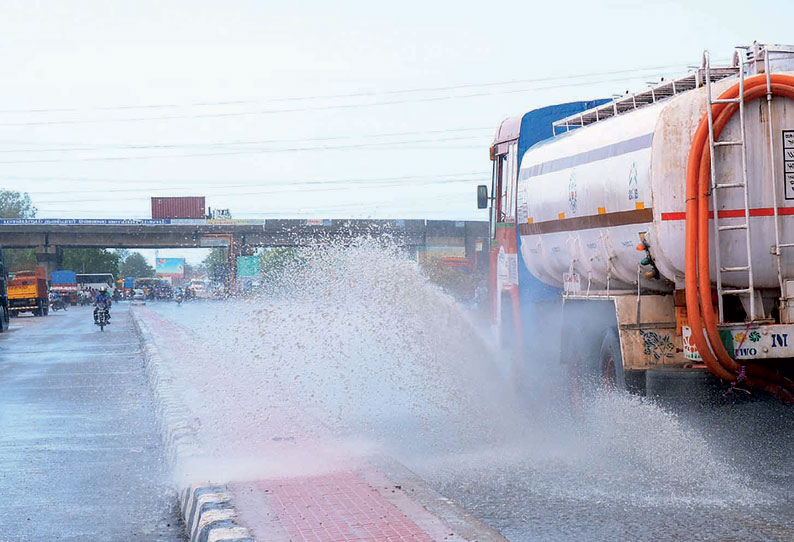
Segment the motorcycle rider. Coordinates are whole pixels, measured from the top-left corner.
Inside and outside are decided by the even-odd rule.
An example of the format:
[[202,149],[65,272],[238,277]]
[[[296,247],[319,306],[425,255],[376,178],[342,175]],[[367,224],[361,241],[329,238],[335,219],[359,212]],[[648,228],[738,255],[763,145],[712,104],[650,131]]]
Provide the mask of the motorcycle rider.
[[94,299],[94,309],[93,314],[95,323],[98,323],[98,312],[101,307],[107,309],[107,319],[109,324],[110,316],[109,309],[111,305],[111,298],[107,291],[107,288],[103,286],[99,290]]
[[54,291],[49,291],[49,300],[50,306],[52,310],[56,310],[61,309],[66,310],[66,305],[59,293]]

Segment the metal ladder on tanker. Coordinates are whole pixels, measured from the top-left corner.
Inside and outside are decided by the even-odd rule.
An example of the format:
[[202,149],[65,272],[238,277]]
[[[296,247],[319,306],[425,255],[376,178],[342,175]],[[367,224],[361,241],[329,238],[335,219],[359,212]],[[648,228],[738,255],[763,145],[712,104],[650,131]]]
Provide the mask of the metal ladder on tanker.
[[[719,321],[724,323],[723,295],[748,295],[750,302],[750,321],[756,320],[758,316],[753,275],[753,267],[751,246],[749,192],[748,181],[744,94],[745,65],[744,57],[740,54],[739,71],[739,97],[735,99],[714,99],[712,95],[711,67],[708,51],[704,55],[704,62],[708,104],[707,111],[711,162],[710,167],[712,203],[714,216],[715,256],[718,269],[716,274],[718,299]],[[772,254],[776,257],[778,281],[780,290],[780,305],[781,315],[786,302],[781,249],[794,248],[794,243],[780,243],[780,219],[777,193],[773,130],[771,71],[768,46],[753,51],[755,62],[762,53],[764,60],[764,72],[766,77],[767,99],[770,176],[774,221],[775,243],[772,247]],[[712,105],[717,104],[730,104],[735,103],[739,105],[740,127],[740,135],[739,140],[715,141],[714,137]],[[742,155],[742,181],[735,183],[717,183],[715,148],[724,146],[740,146]],[[747,250],[747,265],[728,267],[722,265],[720,250],[720,231],[744,230]],[[719,190],[742,187],[744,195],[744,224],[721,226],[719,222]],[[724,288],[722,284],[722,274],[731,272],[747,272],[748,288]]]
[[[714,225],[714,241],[718,307],[720,323],[724,322],[723,295],[749,295],[750,303],[750,319],[755,320],[757,315],[751,247],[749,195],[744,100],[744,58],[741,59],[738,72],[739,80],[739,97],[734,99],[718,99],[713,97],[710,60],[708,52],[704,53],[707,96],[707,111],[709,146],[711,159],[710,165],[711,190]],[[740,134],[739,139],[722,141],[715,141],[712,106],[718,104],[739,104]],[[721,183],[717,182],[715,150],[719,147],[737,146],[741,147],[742,177],[741,182]],[[745,230],[747,265],[725,267],[721,259],[720,232]],[[723,190],[742,188],[744,195],[744,222],[740,224],[721,225],[719,219],[719,193]],[[722,279],[723,273],[739,273],[746,272],[748,286],[744,288],[724,288]]]

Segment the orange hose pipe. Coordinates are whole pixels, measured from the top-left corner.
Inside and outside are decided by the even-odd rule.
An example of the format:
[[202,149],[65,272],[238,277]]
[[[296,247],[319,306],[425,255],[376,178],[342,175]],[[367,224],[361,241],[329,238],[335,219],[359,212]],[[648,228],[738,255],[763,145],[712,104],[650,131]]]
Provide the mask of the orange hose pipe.
[[[731,376],[727,378],[722,370],[718,376],[725,380],[732,380],[739,369],[732,364],[733,360],[726,352],[717,333],[715,338],[713,332],[716,328],[711,300],[711,286],[709,268],[708,251],[697,250],[708,244],[708,198],[703,197],[704,193],[708,193],[710,182],[703,188],[701,181],[704,175],[710,180],[710,150],[706,142],[708,135],[708,119],[707,114],[702,117],[691,146],[687,172],[687,187],[695,200],[692,212],[687,213],[687,226],[694,239],[689,239],[687,245],[686,272],[687,280],[698,285],[700,303],[703,307],[702,322],[709,336],[708,342],[701,332],[698,337],[706,350],[713,350],[718,362]],[[720,99],[729,99],[738,97],[738,83],[720,95]],[[712,109],[713,118],[718,118],[728,104],[715,104]],[[747,80],[745,87],[751,86],[752,82]],[[706,230],[701,227],[705,218]],[[700,319],[699,306],[695,311]],[[701,345],[696,343],[699,351]],[[688,301],[688,315],[690,310]],[[726,362],[726,357],[731,360]],[[715,130],[715,140],[717,135]]]
[[[704,321],[709,340],[719,360],[730,370],[737,372],[741,369],[741,364],[735,361],[726,350],[720,339],[715,315],[710,301],[711,295],[710,289],[711,285],[708,259],[710,242],[709,234],[708,210],[711,187],[710,168],[711,160],[709,147],[704,144],[699,171],[698,240],[698,258],[700,294]],[[738,104],[727,104],[714,121],[714,136],[716,141],[727,123],[738,108]],[[766,94],[766,87],[765,83],[745,92],[745,101],[751,101]],[[794,98],[794,88],[777,88],[773,84],[773,90],[776,94]],[[750,374],[755,373],[766,378],[773,378],[775,374],[767,370],[759,371],[754,367]]]
[[705,141],[705,137],[708,130],[707,124],[701,120],[695,133],[690,151],[690,159],[687,164],[685,240],[685,291],[688,321],[691,332],[690,338],[694,343],[702,359],[708,368],[714,375],[723,380],[730,380],[734,379],[734,374],[723,367],[711,350],[704,335],[698,298],[697,237],[697,173],[698,163],[692,157],[698,156],[695,152],[699,141]]
[[[713,321],[713,309],[711,305],[711,288],[708,270],[708,251],[701,252],[705,257],[698,257],[698,241],[702,239],[703,230],[698,227],[704,218],[708,226],[708,200],[701,197],[703,192],[697,190],[704,172],[709,177],[709,166],[705,143],[708,132],[707,116],[704,115],[693,138],[687,170],[687,212],[686,233],[686,291],[688,314],[694,342],[706,364],[715,375],[724,380],[733,380],[736,371],[732,363],[725,367],[725,359],[735,362],[730,356],[714,356],[702,331],[703,327],[698,300],[698,276],[706,279],[700,281],[700,297],[703,302],[705,315]],[[724,348],[718,338],[715,342],[713,332],[717,323],[709,324],[705,326],[710,333],[715,349]],[[735,98],[738,94],[738,85],[734,85],[719,98]],[[728,104],[716,104],[713,108],[713,113],[721,114]],[[747,88],[765,82],[756,78],[756,81],[748,81]]]
[[[706,331],[708,342],[719,363],[731,376],[730,380],[735,380],[742,368],[742,364],[736,361],[728,352],[721,340],[712,303],[709,258],[709,197],[711,188],[710,165],[710,149],[706,144],[702,152],[699,170],[698,185],[698,249],[697,253],[698,275],[698,283],[703,325]],[[758,365],[748,364],[745,369],[746,375],[745,381],[749,387],[765,389],[779,396],[781,392],[778,385],[781,381],[780,376]],[[720,131],[731,117],[730,112],[726,109],[719,117]],[[715,141],[718,136],[718,121],[714,121]]]
[[[710,149],[704,145],[699,172],[698,260],[700,293],[704,322],[709,341],[720,363],[730,371],[737,373],[741,370],[742,365],[727,352],[720,338],[715,315],[710,300],[710,274],[708,265],[709,239],[708,207],[711,187],[710,168]],[[785,384],[779,374],[757,364],[748,364],[746,368],[747,384],[752,387],[765,388],[767,384]],[[714,136],[716,141],[727,123],[738,108],[738,104],[719,104],[724,106],[714,121]],[[763,75],[761,81],[752,86],[745,92],[744,101],[748,102],[764,96],[767,90]],[[773,94],[794,99],[794,88],[776,83],[771,86]],[[787,386],[793,393],[794,387]]]
[[[711,187],[710,169],[711,163],[710,149],[706,142],[708,131],[708,116],[704,115],[693,137],[687,166],[686,203],[686,246],[685,275],[687,311],[693,340],[708,368],[719,378],[732,381],[743,367],[727,351],[721,341],[711,301],[711,286],[709,256],[709,198]],[[794,385],[791,381],[764,367],[749,363],[747,367],[747,384],[753,387],[764,389],[788,403],[794,402]],[[727,123],[738,108],[738,104],[714,104],[712,108],[714,139],[718,138]],[[772,94],[794,99],[794,77],[773,73],[770,77]],[[743,100],[748,102],[766,95],[767,91],[765,74],[746,79]],[[720,95],[718,99],[730,99],[738,97],[740,85],[736,84]],[[708,339],[703,334],[704,326]]]

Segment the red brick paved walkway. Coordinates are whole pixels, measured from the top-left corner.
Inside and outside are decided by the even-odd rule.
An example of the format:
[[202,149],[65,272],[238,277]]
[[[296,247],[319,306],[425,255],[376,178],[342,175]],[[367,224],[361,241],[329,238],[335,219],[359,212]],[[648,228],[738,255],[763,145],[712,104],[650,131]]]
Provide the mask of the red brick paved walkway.
[[272,509],[294,542],[390,541],[430,541],[431,539],[425,532],[375,489],[351,472],[339,472],[319,476],[285,479],[259,483],[267,494]]

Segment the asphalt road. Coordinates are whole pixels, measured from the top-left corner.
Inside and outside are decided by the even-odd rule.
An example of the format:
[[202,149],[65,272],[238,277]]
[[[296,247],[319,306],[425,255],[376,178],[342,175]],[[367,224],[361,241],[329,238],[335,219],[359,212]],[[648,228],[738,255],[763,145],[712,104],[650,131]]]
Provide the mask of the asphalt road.
[[[581,416],[569,417],[554,399],[558,385],[552,373],[538,365],[528,394],[514,397],[512,386],[500,384],[495,367],[499,357],[482,349],[473,335],[429,293],[413,305],[409,287],[390,303],[385,294],[329,289],[327,299],[311,290],[304,298],[149,304],[141,314],[165,339],[162,352],[169,359],[191,409],[202,419],[201,434],[212,451],[252,450],[237,461],[250,472],[260,468],[263,477],[317,467],[319,454],[265,457],[261,450],[275,433],[280,443],[300,447],[308,422],[295,423],[297,411],[309,414],[336,438],[333,449],[352,456],[378,451],[398,460],[436,490],[516,542],[641,540],[792,541],[794,420],[791,409],[771,400],[740,401],[703,409],[664,404],[623,394],[600,394],[588,400]],[[283,429],[277,434],[267,428],[283,417]]]
[[176,495],[170,490],[155,421],[153,404],[145,379],[143,361],[126,306],[113,307],[113,324],[102,333],[92,322],[90,308],[75,307],[40,318],[25,316],[12,320],[11,331],[0,335],[0,490],[0,542],[21,541],[81,541],[91,540],[147,542],[184,540],[176,506]]

